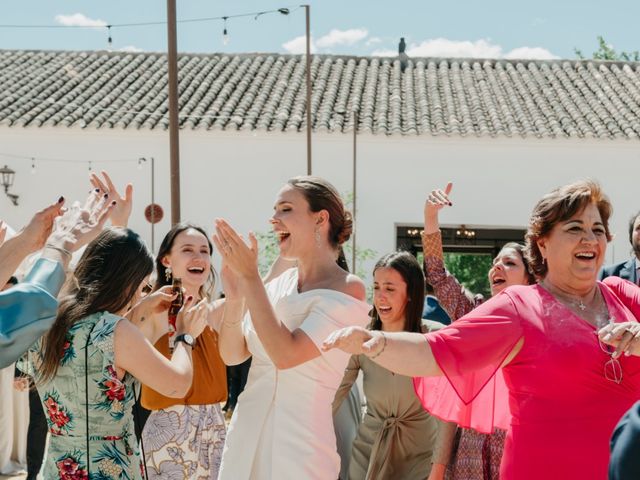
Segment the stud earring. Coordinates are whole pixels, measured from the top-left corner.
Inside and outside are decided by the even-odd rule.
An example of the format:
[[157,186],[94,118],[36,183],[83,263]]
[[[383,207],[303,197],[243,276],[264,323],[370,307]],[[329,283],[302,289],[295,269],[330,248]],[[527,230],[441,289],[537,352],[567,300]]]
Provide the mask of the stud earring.
[[168,267],[166,267],[165,274],[165,278],[168,283],[171,279],[172,275],[172,271],[170,266]]

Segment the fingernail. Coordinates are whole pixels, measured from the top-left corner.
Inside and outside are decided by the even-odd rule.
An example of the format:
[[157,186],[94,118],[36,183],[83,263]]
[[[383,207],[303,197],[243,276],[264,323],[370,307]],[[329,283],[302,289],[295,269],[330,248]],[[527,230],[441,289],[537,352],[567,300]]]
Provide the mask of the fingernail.
[[193,298],[192,294],[191,296],[190,294],[187,298],[187,301],[191,301]]
[[624,353],[625,357],[628,357],[632,354],[628,351],[625,351]]
[[99,193],[100,191],[99,187],[98,189],[97,187],[94,191],[96,192],[94,193]]
[[108,193],[105,193],[103,196],[103,198],[106,198],[104,199],[108,198]]
[[62,203],[64,200],[64,196],[60,196],[58,200],[58,203]]
[[111,205],[115,206],[117,202],[115,200],[111,202]]
[[452,206],[452,202],[447,203],[450,205],[448,206]]

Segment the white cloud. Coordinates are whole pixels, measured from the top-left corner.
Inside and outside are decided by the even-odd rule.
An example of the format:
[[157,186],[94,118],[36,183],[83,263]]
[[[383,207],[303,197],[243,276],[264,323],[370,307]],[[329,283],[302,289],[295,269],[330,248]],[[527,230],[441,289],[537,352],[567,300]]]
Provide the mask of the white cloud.
[[[295,54],[302,54],[306,52],[306,36],[300,36],[282,44],[282,46],[288,53]],[[311,53],[316,53],[316,47],[312,36],[311,41],[311,46],[310,44]]]
[[329,33],[319,38],[316,43],[317,47],[322,48],[329,48],[340,45],[352,45],[364,39],[368,36],[368,31],[365,29],[352,29],[344,30],[332,29]]
[[380,50],[375,50],[370,54],[373,56],[388,57],[395,56],[399,55],[397,50],[387,49],[382,49]]
[[141,52],[144,50],[143,49],[136,47],[132,45],[128,45],[118,49],[117,51],[126,52],[136,53],[137,52]]
[[419,44],[413,44],[408,47],[406,51],[409,56],[420,57],[460,57],[483,58],[497,58],[501,56],[502,52],[502,48],[498,45],[492,44],[488,41],[483,39],[475,41],[460,41],[450,40],[443,38],[437,38],[424,41]]
[[81,13],[77,13],[70,15],[55,15],[55,21],[62,25],[67,26],[94,27],[104,27],[108,24],[105,21],[97,19],[92,19],[87,17]]
[[382,43],[382,39],[378,37],[372,37],[368,39],[365,44],[366,46],[370,46]]
[[[557,59],[558,57],[548,50],[541,47],[520,47],[512,50],[505,54],[502,46],[494,43],[487,39],[482,39],[474,41],[462,41],[450,40],[443,38],[425,40],[419,43],[413,43],[407,46],[406,53],[411,57],[435,57],[458,58],[496,58],[519,59]],[[397,50],[389,49],[379,49],[372,52],[371,55],[376,56],[389,56],[393,57],[398,55]]]
[[539,47],[520,47],[512,50],[505,55],[504,58],[511,59],[531,59],[548,60],[561,58],[551,53],[551,52],[546,49]]

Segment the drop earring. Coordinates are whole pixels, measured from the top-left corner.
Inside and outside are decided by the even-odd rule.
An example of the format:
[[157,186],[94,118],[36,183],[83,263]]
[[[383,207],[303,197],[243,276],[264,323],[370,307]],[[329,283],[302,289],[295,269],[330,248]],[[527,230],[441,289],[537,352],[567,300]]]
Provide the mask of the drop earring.
[[165,278],[168,283],[171,279],[172,275],[172,271],[170,266],[167,266],[165,270]]
[[315,239],[316,247],[320,248],[321,246],[321,238],[320,234],[319,227],[316,226],[314,233],[315,235]]

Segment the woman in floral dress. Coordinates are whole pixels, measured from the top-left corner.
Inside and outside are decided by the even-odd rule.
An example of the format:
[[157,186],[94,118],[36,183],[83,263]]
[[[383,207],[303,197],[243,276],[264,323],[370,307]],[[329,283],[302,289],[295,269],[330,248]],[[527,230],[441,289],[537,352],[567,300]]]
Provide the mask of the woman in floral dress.
[[[141,467],[133,430],[134,377],[171,396],[180,397],[190,388],[192,380],[191,346],[186,342],[178,342],[172,358],[167,360],[153,348],[136,327],[124,317],[137,318],[169,307],[172,297],[166,290],[147,296],[131,310],[130,306],[138,299],[142,284],[153,268],[153,260],[147,248],[137,234],[128,229],[107,229],[90,243],[79,262],[61,302],[53,328],[30,350],[29,372],[35,376],[48,424],[50,437],[43,473],[45,479],[133,480],[141,478]],[[178,315],[177,332],[196,337],[204,327],[206,311],[204,304],[189,308],[193,302],[190,298],[186,305],[188,312]]]

